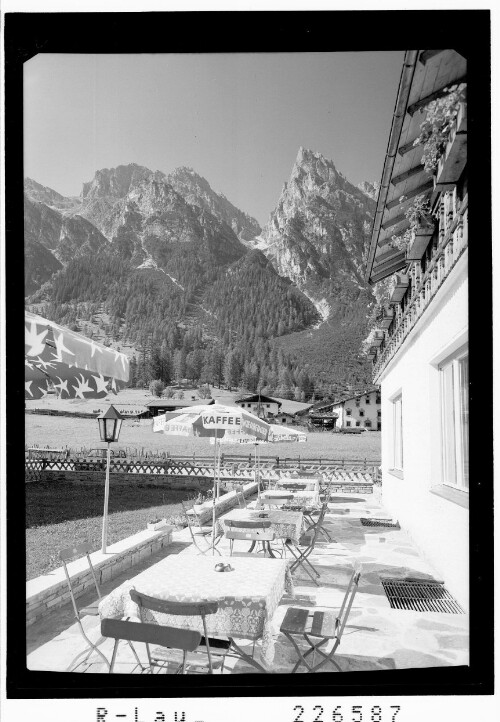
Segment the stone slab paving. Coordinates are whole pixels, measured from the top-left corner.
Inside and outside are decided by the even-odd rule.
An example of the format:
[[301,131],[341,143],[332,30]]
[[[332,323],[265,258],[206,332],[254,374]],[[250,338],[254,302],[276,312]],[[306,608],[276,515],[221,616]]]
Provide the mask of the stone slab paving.
[[[278,629],[289,606],[320,609],[339,610],[354,565],[361,571],[360,583],[336,658],[343,671],[394,669],[468,665],[468,614],[404,611],[391,608],[381,583],[381,577],[403,578],[408,577],[439,580],[439,576],[419,554],[404,530],[396,528],[362,526],[360,517],[390,518],[374,495],[338,494],[331,498],[325,523],[333,542],[319,541],[310,559],[321,575],[319,588],[315,586],[304,571],[299,569],[294,575],[294,596],[283,598],[273,618],[275,654],[271,671],[281,673],[290,672],[296,660],[296,651]],[[70,606],[67,606],[28,628],[28,669],[88,672],[106,672],[107,668],[94,652],[85,663],[87,649],[76,624]],[[188,530],[173,534],[174,543],[160,553],[103,586],[103,595],[168,554],[198,554],[190,542]],[[121,643],[115,667],[116,673],[142,673],[127,644]],[[99,619],[86,616],[84,626],[92,641],[100,640],[99,647],[107,658],[111,658],[113,641],[101,639]],[[255,669],[240,660],[228,657],[224,673],[256,673]],[[144,645],[136,645],[140,660],[146,662]],[[224,539],[218,548],[228,553],[228,543]],[[326,665],[320,671],[335,672],[334,666]],[[90,601],[83,598],[78,603],[83,606]],[[250,642],[244,649],[251,651]]]

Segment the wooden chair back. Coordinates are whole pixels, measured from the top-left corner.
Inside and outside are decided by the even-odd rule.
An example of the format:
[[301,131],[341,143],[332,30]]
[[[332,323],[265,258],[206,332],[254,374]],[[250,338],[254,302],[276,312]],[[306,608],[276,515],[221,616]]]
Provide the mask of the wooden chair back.
[[193,651],[199,646],[201,639],[201,633],[197,631],[174,628],[165,626],[147,623],[140,623],[106,618],[101,621],[101,634],[106,637],[114,638],[116,640],[123,640],[156,644],[166,647],[178,649],[185,651]]
[[340,643],[343,631],[347,621],[358,587],[361,573],[355,569],[351,576],[337,619],[337,638]]
[[271,521],[264,519],[257,520],[225,520],[225,526],[236,529],[267,529],[271,527]]
[[285,490],[297,491],[301,491],[305,490],[307,486],[305,483],[303,484],[298,483],[294,484],[284,483],[280,485],[280,489],[281,488]]
[[98,598],[100,601],[102,597],[94,568],[90,556],[92,549],[90,542],[86,541],[60,550],[59,557],[62,562],[69,590],[72,603],[76,618],[80,620],[80,613],[76,601],[73,587],[67,567],[67,562],[86,556],[89,567],[91,572]]
[[130,590],[130,597],[138,605],[140,609],[144,608],[161,613],[172,615],[189,616],[198,616],[203,617],[209,614],[215,614],[218,610],[218,601],[181,602],[159,599],[146,595],[135,590]]

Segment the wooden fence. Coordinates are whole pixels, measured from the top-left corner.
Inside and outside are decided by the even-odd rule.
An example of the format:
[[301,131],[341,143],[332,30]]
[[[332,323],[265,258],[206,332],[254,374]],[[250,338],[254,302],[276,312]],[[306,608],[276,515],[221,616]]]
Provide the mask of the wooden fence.
[[[344,482],[378,482],[379,466],[365,460],[345,461],[324,461],[313,459],[299,461],[294,459],[280,460],[278,465],[275,458],[275,463],[262,461],[259,466],[259,477],[265,481],[272,481],[291,474],[296,476],[319,475],[326,481],[337,479]],[[176,458],[158,459],[141,459],[143,460],[112,459],[110,465],[110,473],[143,474],[158,475],[166,477],[184,477],[214,479],[214,466],[213,459],[199,459],[195,462]],[[83,456],[64,459],[44,458],[25,460],[26,481],[40,480],[42,472],[104,472],[106,467],[106,459],[91,460]],[[226,456],[220,465],[220,480],[253,480],[255,476],[255,462],[247,457],[243,460]]]

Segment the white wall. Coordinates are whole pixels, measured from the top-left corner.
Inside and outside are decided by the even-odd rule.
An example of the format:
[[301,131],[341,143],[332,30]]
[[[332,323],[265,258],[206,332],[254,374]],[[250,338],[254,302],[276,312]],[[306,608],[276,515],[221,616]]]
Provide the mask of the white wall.
[[[441,491],[441,446],[439,380],[438,364],[467,341],[468,315],[467,253],[465,252],[401,348],[380,377],[382,396],[382,464],[383,480],[382,489],[384,506],[410,535],[451,592],[464,607],[468,609],[468,566],[469,560],[468,537],[469,511],[457,502],[432,493]],[[402,392],[403,424],[403,479],[388,471],[393,466],[392,445],[392,397]],[[455,496],[467,504],[468,500],[465,492],[456,491]]]

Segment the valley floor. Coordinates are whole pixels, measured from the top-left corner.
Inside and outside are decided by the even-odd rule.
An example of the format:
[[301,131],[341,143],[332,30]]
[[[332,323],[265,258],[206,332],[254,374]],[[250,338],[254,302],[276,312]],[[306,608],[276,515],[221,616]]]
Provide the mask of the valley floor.
[[[357,435],[349,435],[327,432],[308,433],[307,442],[298,444],[293,442],[265,445],[261,446],[261,457],[300,458],[331,460],[352,460],[365,459],[369,462],[379,462],[381,453],[381,432],[367,432]],[[45,446],[77,450],[83,447],[94,448],[102,446],[100,441],[97,420],[92,419],[50,416],[27,414],[25,418],[25,441],[28,446]],[[143,450],[150,453],[157,451],[161,453],[168,452],[172,456],[185,456],[195,454],[199,456],[212,456],[214,447],[204,438],[169,437],[153,432],[151,420],[140,422],[124,419],[117,448]],[[222,450],[226,454],[244,455],[250,452],[253,456],[253,448],[236,445],[225,445]]]

